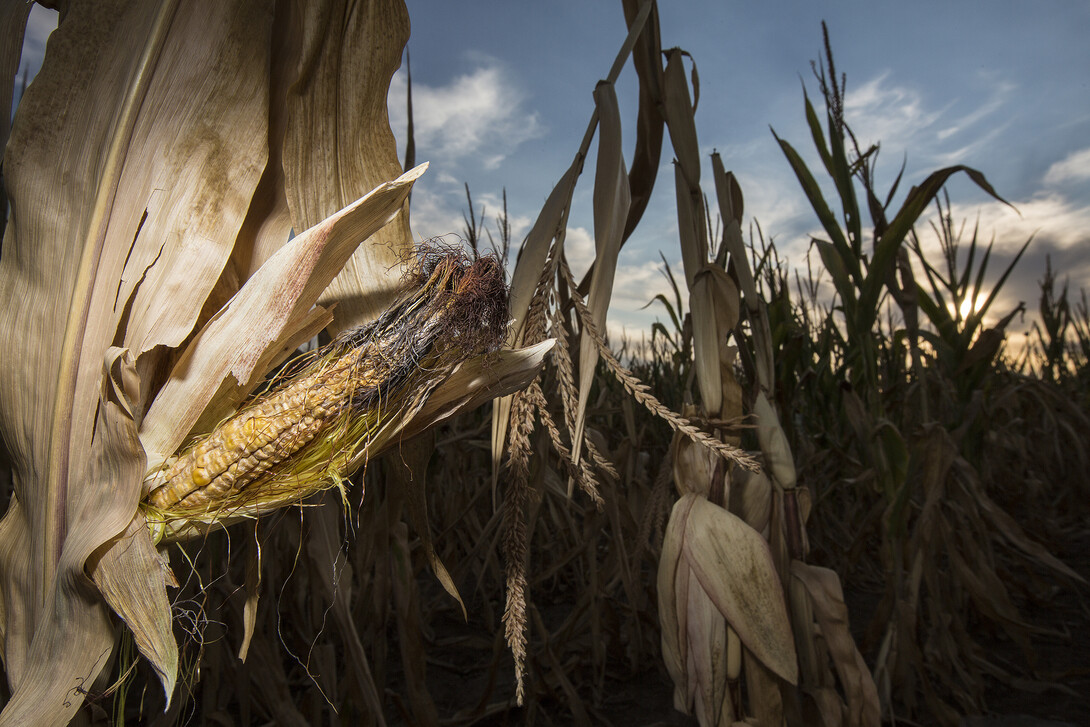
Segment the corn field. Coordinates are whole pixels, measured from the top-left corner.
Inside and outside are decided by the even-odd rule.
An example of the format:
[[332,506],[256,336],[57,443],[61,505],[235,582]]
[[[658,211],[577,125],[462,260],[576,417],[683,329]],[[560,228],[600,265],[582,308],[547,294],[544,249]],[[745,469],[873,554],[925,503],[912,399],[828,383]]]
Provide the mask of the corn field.
[[[999,292],[1031,240],[996,274],[991,247],[953,216],[947,180],[962,177],[1003,203],[983,171],[958,164],[878,188],[879,149],[857,144],[828,33],[800,104],[811,139],[773,138],[815,217],[807,269],[791,269],[745,206],[744,185],[713,152],[705,180],[695,113],[699,77],[685,50],[663,45],[655,0],[621,0],[627,37],[597,88],[587,128],[524,240],[512,240],[506,210],[492,221],[468,208],[462,246],[413,238],[410,191],[428,165],[416,163],[410,118],[408,159],[399,160],[385,104],[410,31],[402,0],[198,3],[125,1],[66,5],[38,76],[2,123],[5,229],[0,255],[0,330],[10,346],[0,360],[0,649],[5,673],[0,724],[303,725],[960,725],[982,715],[1018,712],[1073,720],[1090,710],[1086,648],[1090,475],[1090,309],[1046,268],[1029,345],[1015,350],[1004,330],[1026,307],[995,311]],[[618,262],[671,158],[678,229],[662,259],[672,292],[648,302],[660,317],[641,342],[609,340],[606,331]],[[564,244],[579,183],[592,191],[595,261],[581,280],[571,272]],[[0,3],[2,97],[10,105],[28,5]],[[637,118],[623,119],[614,88],[622,72],[637,77]]]

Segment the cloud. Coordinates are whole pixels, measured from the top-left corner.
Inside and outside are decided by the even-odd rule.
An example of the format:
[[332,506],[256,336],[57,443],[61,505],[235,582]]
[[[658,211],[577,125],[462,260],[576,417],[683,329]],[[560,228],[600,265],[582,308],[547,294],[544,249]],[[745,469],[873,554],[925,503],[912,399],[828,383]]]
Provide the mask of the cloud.
[[[526,109],[527,95],[499,60],[486,57],[477,57],[478,66],[469,72],[455,77],[444,85],[434,86],[415,81],[413,85],[414,132],[418,158],[442,160],[448,163],[475,157],[485,169],[496,169],[519,145],[544,135],[544,128],[537,113]],[[403,136],[407,127],[406,95],[407,91],[407,77],[403,68],[392,79],[389,95],[390,120],[396,135]]]
[[[589,229],[581,227],[568,227],[565,236],[564,249],[566,257],[573,274],[577,280],[581,280],[596,256],[596,252],[593,234]],[[616,291],[617,282],[613,285]]]
[[[657,295],[662,294],[674,305],[674,293],[665,275],[661,261],[649,261],[641,263],[626,264],[622,261],[617,267],[614,290],[607,320],[608,335],[614,348],[624,339],[639,344],[641,336],[650,335],[651,325],[657,320],[663,322],[669,330],[673,327],[668,313],[661,303],[656,302],[648,305]],[[683,304],[687,308],[688,293],[683,280],[678,280]],[[669,263],[677,276],[681,276],[682,262],[680,258]]]
[[1047,171],[1043,178],[1044,185],[1054,186],[1066,183],[1084,181],[1090,178],[1090,147],[1070,153],[1064,160],[1052,164]]
[[1064,249],[1090,245],[1090,205],[1076,203],[1061,194],[1052,192],[1039,194],[1027,200],[1013,202],[1014,209],[997,201],[975,205],[954,203],[952,213],[956,225],[959,220],[967,220],[967,230],[978,218],[980,221],[980,235],[986,243],[994,232],[996,250],[1013,251],[1021,247],[1029,237],[1046,239],[1057,248]]
[[907,142],[922,129],[931,126],[942,116],[942,112],[926,109],[921,95],[913,89],[888,82],[891,74],[888,70],[856,88],[849,86],[845,101],[845,116],[860,140],[863,148],[879,140],[897,147],[910,146]]
[[1001,109],[1017,89],[1016,85],[1007,81],[998,81],[992,90],[989,98],[973,106],[970,112],[952,121],[944,128],[937,131],[937,139],[941,141],[964,132],[974,127],[980,122]]
[[410,218],[413,235],[417,240],[424,239],[443,238],[452,243],[460,239],[465,223],[461,210],[449,204],[443,195],[430,193],[426,187],[419,185],[414,188],[410,208]]
[[[985,78],[972,97],[937,108],[930,108],[923,95],[914,88],[894,83],[891,72],[887,70],[857,88],[849,86],[845,102],[846,119],[859,138],[861,148],[865,149],[872,143],[881,142],[885,148],[924,154],[921,163],[944,166],[965,162],[979,150],[992,147],[1009,125],[1008,119],[994,120],[995,116],[1010,103],[1017,86],[1006,80]],[[966,113],[957,116],[957,109],[967,104],[971,109]]]

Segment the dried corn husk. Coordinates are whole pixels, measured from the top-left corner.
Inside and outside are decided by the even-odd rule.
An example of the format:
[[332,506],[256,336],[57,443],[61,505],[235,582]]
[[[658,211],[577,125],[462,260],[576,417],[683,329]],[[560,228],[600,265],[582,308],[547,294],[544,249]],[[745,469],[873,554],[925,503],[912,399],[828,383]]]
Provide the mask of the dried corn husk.
[[[658,576],[658,587],[663,657],[675,686],[675,706],[683,711],[705,715],[700,724],[713,725],[730,724],[734,717],[724,710],[729,701],[727,680],[728,668],[728,625],[759,661],[785,681],[795,684],[798,676],[792,632],[776,570],[766,541],[743,521],[699,495],[691,493],[683,496],[674,507],[666,530]],[[707,608],[714,605],[714,620]]]

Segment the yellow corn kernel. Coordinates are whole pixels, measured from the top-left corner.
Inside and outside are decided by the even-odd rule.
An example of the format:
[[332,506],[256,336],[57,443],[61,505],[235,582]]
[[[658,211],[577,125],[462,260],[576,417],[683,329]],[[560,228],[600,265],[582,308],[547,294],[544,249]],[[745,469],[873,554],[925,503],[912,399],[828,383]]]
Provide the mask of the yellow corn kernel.
[[351,398],[350,378],[359,373],[352,369],[358,354],[302,378],[225,422],[176,461],[162,478],[162,483],[150,492],[149,501],[162,510],[173,506],[200,507],[254,481],[307,444],[342,412]]

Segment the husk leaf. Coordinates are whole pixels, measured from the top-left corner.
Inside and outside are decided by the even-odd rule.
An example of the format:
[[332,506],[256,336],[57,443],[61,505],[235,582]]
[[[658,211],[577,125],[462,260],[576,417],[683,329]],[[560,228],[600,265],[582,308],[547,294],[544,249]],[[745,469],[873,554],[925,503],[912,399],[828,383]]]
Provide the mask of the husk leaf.
[[306,316],[326,286],[345,263],[360,243],[384,225],[396,214],[414,182],[426,168],[425,164],[380,187],[297,237],[274,254],[215,318],[189,343],[145,417],[140,430],[151,468],[177,449],[228,376],[241,384],[265,374],[255,368],[269,352],[283,350],[282,337],[295,338],[294,322]]
[[707,592],[727,621],[737,632],[743,644],[763,663],[779,676],[792,684],[797,683],[797,663],[790,625],[779,580],[768,545],[760,535],[733,514],[694,494],[688,494],[681,499],[693,499],[686,527],[683,551],[701,586]]

